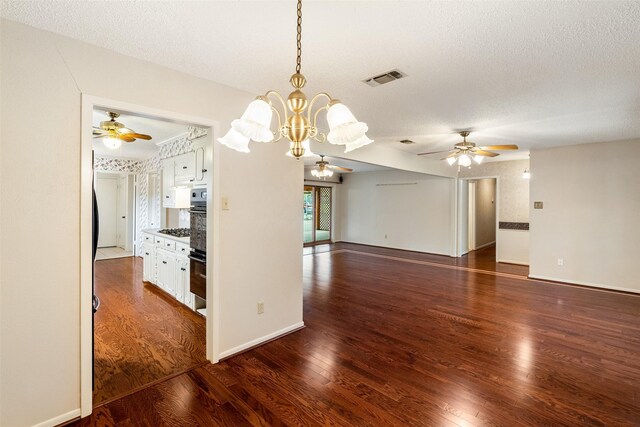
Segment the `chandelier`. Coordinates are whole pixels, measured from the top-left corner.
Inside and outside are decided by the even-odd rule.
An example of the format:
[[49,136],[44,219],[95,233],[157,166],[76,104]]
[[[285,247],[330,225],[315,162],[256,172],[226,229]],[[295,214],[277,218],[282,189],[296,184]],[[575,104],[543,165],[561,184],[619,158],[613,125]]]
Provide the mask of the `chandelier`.
[[[357,121],[349,109],[340,101],[323,92],[319,93],[308,101],[306,95],[300,90],[306,85],[306,79],[301,73],[302,0],[297,0],[297,42],[296,71],[289,80],[294,89],[285,100],[278,92],[270,90],[250,103],[240,119],[234,120],[228,133],[217,141],[228,147],[241,152],[249,152],[249,141],[264,142],[278,141],[284,137],[289,141],[289,154],[296,158],[312,155],[309,142],[311,138],[321,143],[327,141],[332,144],[345,146],[346,153],[374,142],[365,135],[369,127],[364,123]],[[319,113],[325,110],[330,131],[326,134],[317,129],[317,120]],[[270,129],[273,113],[275,113],[278,124],[275,132]],[[281,104],[282,112],[275,108],[272,102],[272,98]],[[324,99],[324,104],[315,105],[320,99]]]

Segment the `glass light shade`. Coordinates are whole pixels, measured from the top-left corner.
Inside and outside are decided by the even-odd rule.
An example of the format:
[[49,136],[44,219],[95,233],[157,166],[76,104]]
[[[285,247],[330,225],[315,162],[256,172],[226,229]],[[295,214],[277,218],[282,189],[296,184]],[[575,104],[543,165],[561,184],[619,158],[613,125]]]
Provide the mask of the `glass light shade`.
[[329,177],[333,176],[334,172],[329,169],[325,168],[321,170],[315,169],[311,169],[311,174],[315,177],[322,178]]
[[347,153],[356,149],[360,148],[373,142],[374,141],[370,139],[365,135],[363,136],[357,140],[351,143],[346,144],[346,147],[344,152]]
[[270,129],[272,114],[271,106],[266,102],[260,99],[256,99],[250,103],[240,119],[234,120],[231,124],[232,128],[240,134],[257,142],[269,142],[273,140],[274,136]]
[[456,161],[458,159],[454,156],[446,158],[446,160],[449,165],[453,165]]
[[477,164],[481,164],[484,158],[484,156],[476,155],[475,155],[473,159]]
[[[309,139],[305,139],[301,144],[305,151],[302,157],[311,157],[316,155],[311,151]],[[291,150],[287,151],[286,155],[290,157],[295,157],[291,154]],[[294,143],[290,141],[290,149],[293,148]]]
[[471,165],[471,158],[467,155],[465,154],[461,154],[458,159],[458,163],[460,166],[467,167]]
[[525,170],[522,177],[524,179],[530,179],[531,177],[531,175],[529,171],[527,170]]
[[103,144],[107,147],[111,149],[115,149],[119,148],[122,144],[122,140],[119,140],[121,139],[109,136],[103,139]]
[[327,136],[327,140],[332,144],[343,145],[357,141],[364,136],[369,127],[363,122],[358,122],[349,109],[343,103],[338,103],[331,106],[327,113],[327,119],[330,131]]
[[246,137],[242,135],[233,128],[231,128],[224,137],[218,138],[218,142],[228,147],[237,151],[246,153],[250,152],[248,146],[250,138]]

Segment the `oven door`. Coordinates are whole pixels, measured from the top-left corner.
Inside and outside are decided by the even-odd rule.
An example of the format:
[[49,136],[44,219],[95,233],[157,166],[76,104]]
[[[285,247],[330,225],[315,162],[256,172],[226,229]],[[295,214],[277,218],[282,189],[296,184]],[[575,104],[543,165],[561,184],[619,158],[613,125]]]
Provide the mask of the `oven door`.
[[193,256],[189,256],[190,260],[190,292],[206,300],[206,261],[202,260],[197,257],[192,255]]
[[202,253],[206,253],[206,228],[207,230],[206,221],[206,210],[200,210],[191,208],[190,213],[190,247],[194,250]]

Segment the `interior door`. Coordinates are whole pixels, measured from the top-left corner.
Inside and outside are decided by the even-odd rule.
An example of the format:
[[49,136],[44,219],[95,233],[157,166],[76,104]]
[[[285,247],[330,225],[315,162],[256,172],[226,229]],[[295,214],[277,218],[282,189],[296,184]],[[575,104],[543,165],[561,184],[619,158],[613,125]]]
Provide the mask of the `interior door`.
[[111,177],[98,176],[96,180],[96,194],[98,205],[98,209],[100,213],[99,218],[99,228],[100,230],[98,242],[98,247],[111,247],[117,245],[117,207],[116,209],[118,192],[117,188],[118,184],[118,180]]
[[127,201],[128,187],[127,176],[123,175],[118,178],[117,193],[117,246],[125,249],[126,245],[127,231]]

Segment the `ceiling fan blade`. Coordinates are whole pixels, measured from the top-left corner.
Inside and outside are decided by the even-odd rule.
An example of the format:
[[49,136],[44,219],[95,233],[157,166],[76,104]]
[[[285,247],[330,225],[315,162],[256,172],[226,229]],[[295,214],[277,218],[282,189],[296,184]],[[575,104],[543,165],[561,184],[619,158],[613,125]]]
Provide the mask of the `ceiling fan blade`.
[[93,139],[96,139],[106,137],[109,135],[107,134],[95,134],[94,132],[93,137]]
[[137,139],[129,135],[118,135],[117,137],[122,140],[126,142],[132,142],[136,140]]
[[135,133],[131,132],[133,133],[128,133],[120,134],[119,137],[122,138],[123,136],[130,137],[135,139],[139,139],[148,140],[152,139],[152,137],[148,135]]
[[471,150],[474,155],[476,155],[490,157],[495,157],[499,155],[499,153],[495,153],[490,151],[487,151],[479,149],[475,149]]
[[520,148],[516,145],[514,144],[510,144],[508,145],[494,145],[477,147],[478,149],[483,150],[517,150]]
[[328,165],[325,167],[332,169],[347,172],[352,172],[353,170],[354,169],[346,168],[342,167],[333,165]]
[[453,150],[441,150],[439,151],[428,152],[420,153],[416,154],[419,156],[435,154],[443,153],[448,152]]
[[116,132],[123,134],[136,133],[133,130],[125,127],[121,127],[115,130],[118,131]]
[[455,150],[451,150],[454,151],[447,156],[439,160],[444,160],[448,159],[452,157],[456,157],[458,154],[459,153]]

